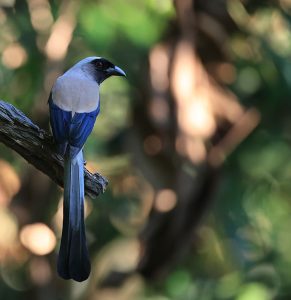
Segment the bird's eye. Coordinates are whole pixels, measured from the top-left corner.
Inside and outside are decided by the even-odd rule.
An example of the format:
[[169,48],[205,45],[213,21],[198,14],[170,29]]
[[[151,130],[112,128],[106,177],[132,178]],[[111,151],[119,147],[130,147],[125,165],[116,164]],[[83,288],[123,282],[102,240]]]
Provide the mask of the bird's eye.
[[96,67],[99,69],[102,69],[103,67],[103,63],[101,61],[97,61],[96,63]]

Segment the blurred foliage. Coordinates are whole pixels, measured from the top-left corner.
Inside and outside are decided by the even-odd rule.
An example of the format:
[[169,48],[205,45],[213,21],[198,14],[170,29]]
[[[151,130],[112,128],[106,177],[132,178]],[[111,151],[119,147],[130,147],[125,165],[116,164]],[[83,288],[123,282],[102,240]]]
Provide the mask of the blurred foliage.
[[[94,129],[86,144],[85,151],[89,169],[101,173],[110,179],[109,189],[95,202],[87,201],[87,225],[93,272],[88,282],[81,284],[63,281],[57,278],[55,266],[58,243],[53,252],[40,257],[21,241],[21,229],[28,223],[43,222],[53,229],[56,236],[60,237],[61,209],[57,207],[62,193],[46,177],[31,169],[24,160],[1,144],[0,194],[0,299],[47,299],[186,300],[227,299],[246,300],[291,299],[291,241],[290,237],[291,217],[291,163],[289,159],[291,152],[290,92],[291,88],[291,2],[287,0],[270,1],[232,0],[226,1],[226,8],[235,28],[227,37],[226,46],[232,68],[232,79],[226,83],[245,107],[255,106],[261,112],[261,124],[227,159],[221,172],[219,186],[214,203],[199,227],[189,250],[163,280],[147,282],[135,274],[118,288],[97,288],[97,286],[112,270],[122,272],[132,271],[137,264],[139,250],[137,235],[145,224],[157,190],[138,166],[142,159],[147,166],[148,160],[135,154],[137,145],[128,141],[135,128],[133,113],[144,99],[143,90],[148,89],[148,52],[166,36],[175,35],[170,29],[176,17],[173,3],[169,0],[106,0],[92,1],[0,0],[0,98],[17,106],[41,126],[48,128],[47,98],[53,82],[58,75],[81,58],[91,55],[105,56],[127,71],[127,80],[113,78],[103,83],[101,97],[101,111]],[[64,31],[71,30],[73,36],[68,35],[68,47],[64,46],[64,55],[55,60],[47,47],[48,40],[57,29],[56,22],[64,20]],[[144,142],[140,135],[140,145]]]

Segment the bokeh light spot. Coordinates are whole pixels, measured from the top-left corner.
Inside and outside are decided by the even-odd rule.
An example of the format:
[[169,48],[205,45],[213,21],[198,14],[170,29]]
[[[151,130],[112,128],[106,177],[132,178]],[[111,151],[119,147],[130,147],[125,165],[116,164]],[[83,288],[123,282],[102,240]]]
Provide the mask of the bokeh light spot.
[[177,196],[175,192],[173,190],[169,189],[164,189],[157,192],[155,201],[154,206],[157,211],[162,212],[167,212],[171,210],[176,206],[177,200]]
[[185,270],[178,270],[170,275],[166,283],[166,288],[168,292],[173,298],[177,298],[181,297],[181,295],[185,294],[186,291],[189,287],[191,283],[191,277],[189,273]]
[[46,53],[48,57],[52,60],[56,61],[60,60],[64,58],[67,52],[70,43],[72,38],[72,34],[75,26],[75,22],[73,18],[70,16],[62,15],[57,21],[54,25],[53,28],[52,32],[49,38],[45,48]]
[[206,102],[201,99],[193,99],[189,104],[189,105],[179,112],[178,119],[181,129],[187,134],[193,136],[197,136],[206,138],[213,134],[215,130],[216,126],[215,120],[211,111],[210,106]]
[[15,43],[7,46],[4,50],[2,54],[2,62],[7,68],[11,69],[15,69],[21,67],[27,60],[27,55],[26,51],[20,44],[16,43]]
[[207,153],[206,148],[204,142],[200,139],[188,139],[186,145],[186,153],[187,155],[194,164],[196,163],[197,164],[202,162],[206,159]]
[[242,70],[239,73],[237,81],[237,87],[243,92],[247,94],[252,94],[258,90],[260,86],[261,82],[261,80],[258,73],[254,68],[250,67],[247,67]]
[[242,291],[237,298],[237,300],[265,300],[272,299],[271,295],[269,295],[268,289],[263,285],[259,283],[252,283],[245,285],[242,289]]
[[[17,225],[17,221],[14,215],[11,213],[5,208],[1,208],[0,211],[0,249],[4,249],[10,246],[15,242],[17,235],[17,231],[18,227]],[[0,258],[1,258],[2,254],[1,252],[0,254]]]
[[158,45],[153,48],[150,53],[149,60],[150,58],[150,64],[151,82],[154,89],[161,92],[166,91],[169,85],[168,71],[169,65],[169,55],[168,55],[166,47],[162,45]]
[[31,17],[31,23],[35,30],[40,31],[44,31],[48,30],[53,23],[53,18],[51,12],[50,5],[49,1],[45,0],[28,0],[28,4]]
[[45,255],[51,252],[54,248],[56,244],[56,238],[52,230],[46,225],[42,223],[36,223],[28,225],[27,225],[23,227],[20,233],[20,239],[22,244],[33,253],[39,255]]

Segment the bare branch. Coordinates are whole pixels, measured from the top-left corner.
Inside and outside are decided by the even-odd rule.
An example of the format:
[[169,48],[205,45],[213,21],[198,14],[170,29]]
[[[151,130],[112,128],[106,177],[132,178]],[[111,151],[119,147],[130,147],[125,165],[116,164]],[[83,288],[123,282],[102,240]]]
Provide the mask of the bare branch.
[[[4,143],[7,147],[11,148],[19,154],[38,169],[47,175],[60,186],[63,186],[63,159],[55,152],[53,140],[51,135],[37,126],[19,110],[12,105],[6,102],[0,100],[0,142]],[[94,199],[101,193],[105,191],[108,181],[98,173],[92,174],[85,168],[85,194]]]

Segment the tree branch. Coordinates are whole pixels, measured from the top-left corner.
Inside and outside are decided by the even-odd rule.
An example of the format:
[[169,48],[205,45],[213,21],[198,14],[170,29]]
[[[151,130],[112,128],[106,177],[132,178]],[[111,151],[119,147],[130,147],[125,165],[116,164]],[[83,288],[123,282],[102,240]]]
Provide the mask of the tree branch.
[[[19,110],[12,105],[6,102],[0,100],[0,142],[4,143],[7,147],[11,148],[19,154],[38,169],[47,175],[59,185],[63,187],[63,159],[55,151],[55,149],[52,135],[41,129],[35,124]],[[92,174],[85,167],[85,194],[94,199],[101,193],[105,191],[108,181],[98,173]]]

